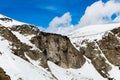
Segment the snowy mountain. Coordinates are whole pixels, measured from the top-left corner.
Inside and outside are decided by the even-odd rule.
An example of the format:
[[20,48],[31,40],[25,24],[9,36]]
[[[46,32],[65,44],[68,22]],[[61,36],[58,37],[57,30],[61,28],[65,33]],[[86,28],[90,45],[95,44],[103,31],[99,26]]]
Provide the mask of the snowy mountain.
[[68,37],[57,34],[48,33],[42,32],[36,27],[35,26],[20,22],[7,17],[2,15],[0,15],[0,66],[0,80],[119,80],[120,78],[120,72],[119,68],[120,64],[119,60],[120,58],[120,28],[120,24],[116,23],[117,24],[96,25],[89,26],[77,29],[77,30],[69,34]]
[[120,50],[119,52],[120,48],[120,23],[115,23],[113,24],[96,25],[93,25],[80,28],[73,32],[68,35],[68,37],[69,37],[71,41],[74,46],[78,50],[88,58],[90,59],[90,61],[99,73],[104,77],[108,78],[108,80],[119,80],[120,78],[120,72],[119,68],[120,64],[119,59],[120,61]]

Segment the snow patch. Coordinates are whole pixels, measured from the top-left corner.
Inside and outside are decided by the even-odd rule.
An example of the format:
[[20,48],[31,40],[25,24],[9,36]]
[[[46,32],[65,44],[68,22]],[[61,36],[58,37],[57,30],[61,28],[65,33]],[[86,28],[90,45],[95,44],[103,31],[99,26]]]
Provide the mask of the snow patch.
[[87,60],[85,64],[79,69],[75,69],[69,68],[71,69],[65,69],[60,67],[56,65],[52,62],[48,61],[48,65],[53,75],[59,80],[108,80],[104,78],[96,71],[96,70],[92,64]]

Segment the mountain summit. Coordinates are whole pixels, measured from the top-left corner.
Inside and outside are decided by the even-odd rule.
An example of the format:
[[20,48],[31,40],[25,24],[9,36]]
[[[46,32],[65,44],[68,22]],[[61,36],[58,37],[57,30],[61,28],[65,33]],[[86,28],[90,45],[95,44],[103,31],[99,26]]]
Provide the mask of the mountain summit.
[[120,65],[120,61],[119,63],[120,57],[120,24],[115,24],[97,25],[89,26],[81,28],[71,33],[67,36],[63,36],[59,34],[47,33],[41,31],[36,27],[32,25],[20,22],[17,21],[2,15],[0,15],[0,68],[0,80],[119,80],[120,78],[120,69],[119,71]]
[[1,14],[0,15],[0,23],[2,26],[9,27],[15,25],[20,25],[25,24],[27,23],[20,22],[10,18],[5,16]]

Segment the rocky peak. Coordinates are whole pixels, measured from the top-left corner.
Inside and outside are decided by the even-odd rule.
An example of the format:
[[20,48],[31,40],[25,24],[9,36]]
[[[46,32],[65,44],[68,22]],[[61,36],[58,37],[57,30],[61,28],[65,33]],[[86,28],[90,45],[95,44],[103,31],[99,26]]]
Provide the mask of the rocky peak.
[[[120,25],[118,24],[114,24],[114,26],[113,26],[108,25],[103,27],[104,29],[102,32],[102,28],[101,26],[101,30],[95,31],[94,31],[91,33],[85,33],[81,34],[81,36],[73,36],[73,35],[70,37],[73,42],[71,43],[75,43],[72,45],[74,45],[78,48],[79,48],[81,54],[85,54],[83,55],[87,57],[87,58],[91,60],[91,62],[96,69],[101,75],[109,80],[118,80],[118,78],[117,77],[112,75],[112,73],[113,73],[115,69],[119,71],[120,64],[119,60],[120,62],[120,28],[119,26],[113,27],[116,25]],[[88,32],[89,32],[90,29],[85,30]],[[83,38],[82,34],[83,35],[85,36]],[[88,28],[90,27],[86,27],[84,28]],[[96,30],[97,30],[97,26],[98,27],[97,25]],[[79,34],[74,34],[77,35]],[[107,27],[109,26],[109,28]],[[108,28],[105,28],[106,27]]]
[[[42,60],[38,63],[42,63],[40,65],[44,66],[42,67],[47,67],[47,61],[49,60],[60,66],[64,67],[65,68],[79,68],[84,64],[85,60],[82,54],[81,54],[74,48],[69,39],[67,36],[64,36],[56,34],[42,32],[37,28],[31,25],[15,25],[11,27],[7,27],[1,26],[0,28],[1,36],[2,36],[7,39],[7,40],[11,42],[12,47],[11,49],[15,55],[19,56],[24,59],[28,61],[30,61],[26,58],[25,54],[30,57],[30,58],[34,60],[38,60],[40,59]],[[16,34],[14,34],[14,32],[18,32],[17,33],[26,37],[30,35],[35,35],[28,41],[33,45],[35,45],[36,49],[31,49],[34,47],[32,46],[22,42]],[[14,48],[15,47],[17,48]]]

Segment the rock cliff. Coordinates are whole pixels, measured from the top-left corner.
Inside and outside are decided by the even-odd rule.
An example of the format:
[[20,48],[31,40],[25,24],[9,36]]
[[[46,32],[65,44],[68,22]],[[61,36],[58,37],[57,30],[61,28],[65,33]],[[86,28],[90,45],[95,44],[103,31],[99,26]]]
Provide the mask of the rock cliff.
[[[83,37],[84,36],[77,37],[74,39],[73,38],[73,45],[75,45],[76,48],[77,46],[79,50],[81,54],[82,54],[87,57],[87,58],[91,60],[91,62],[96,69],[101,75],[102,76],[105,78],[107,78],[109,80],[115,80],[113,79],[118,80],[113,77],[111,77],[110,72],[111,71],[112,71],[114,67],[112,66],[116,66],[118,69],[119,71],[120,64],[119,60],[120,62],[120,27],[116,27],[118,28],[114,28],[110,30],[104,32],[104,34],[103,32],[101,37],[99,40],[98,37],[95,37],[100,35],[102,34],[100,33],[94,34],[92,33],[91,35],[87,35]],[[91,38],[92,35],[95,38],[91,40],[92,36]],[[78,38],[83,38],[84,39],[80,39]],[[72,41],[72,36],[71,39]],[[78,41],[74,41],[75,40],[76,40]],[[79,39],[77,39],[76,38],[77,38]]]
[[[52,61],[56,64],[62,67],[67,68],[79,68],[84,64],[85,60],[82,54],[74,48],[69,39],[67,36],[64,36],[56,34],[42,32],[37,28],[31,25],[19,25],[15,26],[15,25],[9,28],[1,26],[0,29],[1,36],[2,36],[7,39],[7,40],[11,42],[12,49],[11,47],[11,49],[15,55],[19,56],[24,59],[28,61],[26,57],[25,56],[26,53],[30,58],[34,60],[38,60],[41,59],[40,63],[41,63],[42,66],[47,67],[47,62],[48,60]],[[23,43],[17,38],[15,34],[12,33],[14,32],[18,32],[20,34],[25,36],[34,35],[34,37],[32,37],[29,41],[38,49],[34,50],[34,49],[32,50],[33,47],[24,43]],[[17,48],[14,48],[15,47]]]

